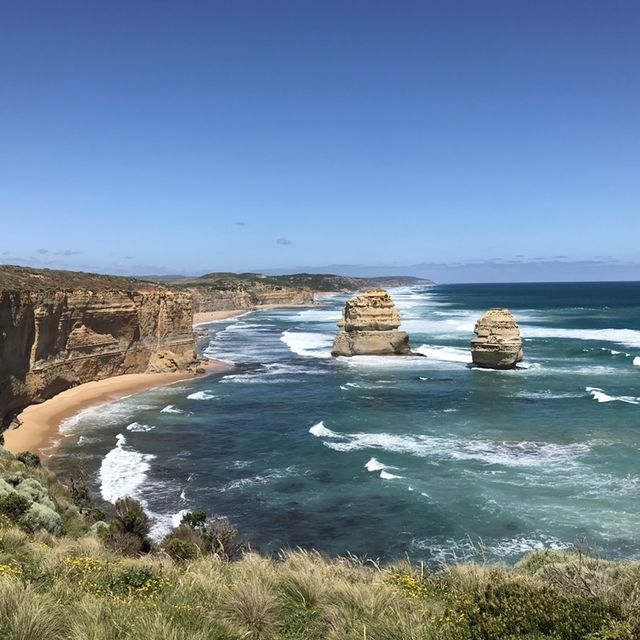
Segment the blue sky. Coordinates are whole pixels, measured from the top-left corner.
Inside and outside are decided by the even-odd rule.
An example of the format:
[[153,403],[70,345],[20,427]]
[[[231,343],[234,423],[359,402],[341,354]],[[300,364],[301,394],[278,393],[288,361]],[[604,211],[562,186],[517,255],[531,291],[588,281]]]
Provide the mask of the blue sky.
[[339,267],[343,270],[407,269],[446,280],[580,279],[580,275],[640,279],[640,8],[637,1],[409,2],[346,1],[120,2],[34,2],[4,3],[0,20],[0,262],[140,274]]

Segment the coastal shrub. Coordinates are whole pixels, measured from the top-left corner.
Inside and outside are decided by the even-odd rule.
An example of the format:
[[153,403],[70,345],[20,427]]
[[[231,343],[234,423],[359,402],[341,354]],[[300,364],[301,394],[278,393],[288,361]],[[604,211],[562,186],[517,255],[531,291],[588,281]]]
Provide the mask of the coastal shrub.
[[81,515],[87,520],[90,525],[105,520],[105,513],[94,504],[92,500],[84,471],[80,471],[77,475],[69,477],[68,482],[70,500],[76,507]]
[[133,534],[141,538],[143,538],[149,534],[151,526],[150,520],[140,503],[134,499],[129,497],[125,497],[117,500],[115,504],[116,518],[111,523],[121,531]]
[[29,509],[31,502],[25,497],[13,491],[0,497],[0,513],[5,515],[12,521],[16,523],[20,520],[21,516]]
[[199,547],[196,543],[185,540],[178,537],[174,537],[164,541],[163,546],[166,553],[174,560],[178,562],[192,560],[201,555],[201,551]]
[[203,553],[215,554],[228,559],[238,559],[242,554],[245,548],[239,543],[237,531],[226,517],[214,516],[208,520],[206,512],[199,511],[191,513],[184,514],[179,526],[173,529],[164,540],[178,539],[195,544]]
[[55,505],[51,499],[48,490],[39,482],[33,478],[25,478],[20,483],[15,486],[15,491],[33,502],[36,502],[53,510],[55,510]]
[[41,461],[38,455],[32,452],[28,451],[23,451],[15,454],[15,459],[23,463],[25,466],[34,468],[41,466]]
[[506,579],[503,574],[495,572],[484,588],[468,593],[449,602],[450,609],[445,614],[464,622],[468,627],[470,640],[485,640],[489,638],[552,638],[556,640],[572,640],[578,638],[585,638],[588,634],[595,633],[620,616],[620,607],[608,605],[595,598],[577,598],[565,595],[550,586],[529,581]]
[[151,527],[151,523],[141,504],[133,498],[125,497],[117,500],[115,506],[116,515],[109,525],[99,528],[99,534],[107,546],[122,555],[137,555],[150,552],[152,545],[151,540],[147,537]]
[[26,531],[33,533],[41,529],[55,535],[60,535],[63,529],[61,516],[55,510],[37,502],[33,502],[20,518],[19,522]]

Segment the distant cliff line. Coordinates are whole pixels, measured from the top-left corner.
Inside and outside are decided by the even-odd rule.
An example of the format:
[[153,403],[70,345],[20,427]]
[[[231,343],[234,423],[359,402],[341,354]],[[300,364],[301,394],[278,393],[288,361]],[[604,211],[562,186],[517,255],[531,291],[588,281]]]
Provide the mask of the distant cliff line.
[[[267,305],[309,305],[314,303],[314,291],[352,291],[372,285],[374,280],[330,275],[297,274],[290,276],[263,276],[259,274],[208,274],[200,278],[165,281],[0,265],[0,425],[4,426],[22,409],[31,404],[43,401],[69,388],[88,382],[130,373],[184,371],[195,371],[197,366],[193,318],[194,313],[221,311],[248,310]],[[393,279],[393,283],[404,284],[400,279]]]

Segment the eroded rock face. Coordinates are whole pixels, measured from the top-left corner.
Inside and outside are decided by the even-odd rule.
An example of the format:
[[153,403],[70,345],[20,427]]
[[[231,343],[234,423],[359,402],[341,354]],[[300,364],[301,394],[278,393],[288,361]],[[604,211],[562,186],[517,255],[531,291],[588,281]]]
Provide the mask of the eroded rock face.
[[372,289],[347,301],[345,305],[342,318],[338,324],[340,330],[336,336],[332,351],[332,356],[375,355],[405,355],[410,354],[410,350],[407,333],[398,330],[400,319],[398,312],[388,292],[383,289]]
[[474,330],[476,337],[472,339],[471,344],[472,360],[478,367],[496,369],[513,369],[523,358],[522,341],[518,324],[508,309],[494,308],[487,311],[477,322]]
[[147,290],[54,290],[36,291],[0,290],[0,422],[7,415],[34,402],[40,402],[72,386],[121,374],[183,370],[196,365],[194,335],[192,329],[192,302],[189,294],[156,288]]

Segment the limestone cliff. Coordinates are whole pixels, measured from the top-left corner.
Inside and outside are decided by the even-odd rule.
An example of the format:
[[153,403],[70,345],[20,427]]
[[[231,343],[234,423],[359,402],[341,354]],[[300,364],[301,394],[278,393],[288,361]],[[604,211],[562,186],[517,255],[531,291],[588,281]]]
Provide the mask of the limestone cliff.
[[194,335],[192,329],[192,306],[189,294],[142,283],[138,290],[134,285],[126,289],[101,289],[93,283],[91,289],[57,289],[47,286],[40,288],[23,286],[0,289],[0,421],[5,424],[10,416],[26,405],[44,400],[67,388],[86,382],[128,373],[185,369],[195,363]]
[[407,333],[398,330],[400,319],[398,312],[388,292],[383,289],[371,289],[363,294],[352,298],[345,303],[342,319],[338,324],[340,330],[336,336],[331,355],[338,356],[369,355],[406,355],[410,353]]
[[263,305],[273,304],[282,305],[301,305],[312,304],[314,299],[313,293],[310,289],[302,287],[291,287],[259,283],[247,283],[235,282],[217,286],[193,286],[182,289],[190,294],[193,300],[194,313],[250,309]]
[[471,349],[473,363],[482,368],[502,369],[512,369],[523,358],[522,343],[519,327],[511,313],[507,309],[495,308],[488,310],[477,322],[474,330],[476,337],[471,340]]

